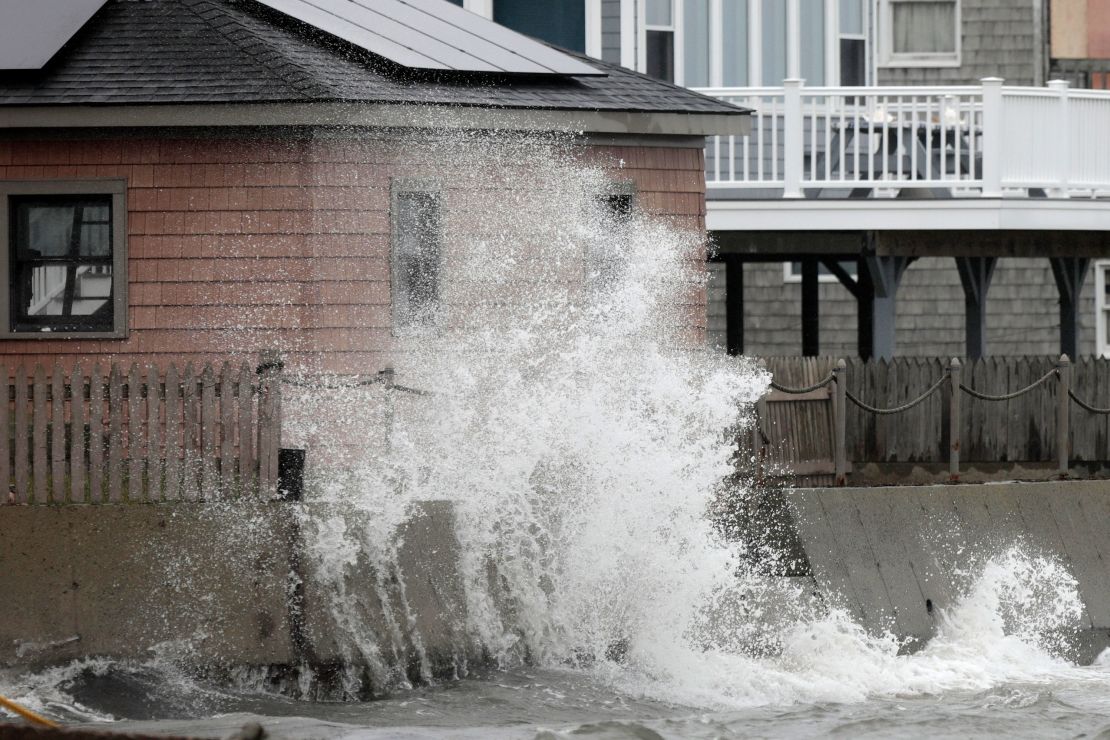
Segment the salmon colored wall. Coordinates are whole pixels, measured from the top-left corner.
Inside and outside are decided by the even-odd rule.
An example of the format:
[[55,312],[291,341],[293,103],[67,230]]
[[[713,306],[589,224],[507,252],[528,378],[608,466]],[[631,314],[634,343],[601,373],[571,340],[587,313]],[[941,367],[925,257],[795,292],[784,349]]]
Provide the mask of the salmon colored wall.
[[1050,0],[1050,21],[1051,57],[1061,59],[1110,59],[1110,0]]
[[1087,41],[1086,58],[1099,59],[1110,58],[1110,0],[1087,0],[1086,19]]
[[[0,141],[0,180],[126,178],[128,185],[129,337],[125,340],[0,339],[0,355],[5,363],[61,361],[66,367],[79,357],[151,362],[255,359],[263,348],[282,347],[292,368],[373,374],[387,364],[390,344],[389,191],[390,178],[436,175],[434,164],[390,140],[239,138],[200,138]],[[584,151],[585,157],[623,166],[614,177],[636,183],[639,204],[651,213],[674,218],[680,225],[704,231],[704,184],[702,149],[596,146]],[[705,341],[705,290],[695,290],[690,295],[688,333],[693,341]],[[703,269],[702,255],[691,255],[692,263]]]

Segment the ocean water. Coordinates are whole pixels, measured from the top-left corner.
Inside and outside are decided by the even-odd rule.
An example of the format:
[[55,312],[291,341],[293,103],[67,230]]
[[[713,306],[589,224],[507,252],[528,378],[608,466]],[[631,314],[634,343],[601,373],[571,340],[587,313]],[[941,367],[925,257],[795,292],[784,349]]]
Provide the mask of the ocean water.
[[[189,653],[168,649],[136,663],[89,660],[34,673],[13,668],[0,673],[0,693],[66,723],[108,729],[220,737],[253,720],[286,737],[676,737],[1096,737],[1110,725],[1110,660],[1081,668],[1066,659],[1083,610],[1067,566],[1021,548],[963,554],[962,599],[939,617],[936,637],[909,656],[894,635],[868,633],[837,608],[837,594],[814,594],[775,573],[778,554],[732,526],[752,492],[736,471],[737,440],[769,378],[754,362],[703,348],[698,337],[705,282],[702,237],[685,222],[608,211],[609,181],[628,176],[621,162],[584,163],[566,139],[450,134],[423,155],[457,189],[445,194],[442,300],[444,317],[437,325],[400,333],[391,352],[398,384],[424,394],[361,388],[289,391],[287,434],[312,451],[308,499],[318,504],[304,524],[305,562],[330,589],[340,645],[351,661],[368,664],[377,701],[355,701],[369,690],[364,675],[353,672],[333,702],[282,697],[249,672],[214,681],[169,656]],[[413,502],[432,499],[453,502],[467,612],[460,649],[489,656],[488,665],[464,671],[457,680],[410,685],[389,641],[361,621],[347,594],[362,561],[385,573],[396,554],[394,536]],[[496,566],[498,593],[490,591],[489,564]]]

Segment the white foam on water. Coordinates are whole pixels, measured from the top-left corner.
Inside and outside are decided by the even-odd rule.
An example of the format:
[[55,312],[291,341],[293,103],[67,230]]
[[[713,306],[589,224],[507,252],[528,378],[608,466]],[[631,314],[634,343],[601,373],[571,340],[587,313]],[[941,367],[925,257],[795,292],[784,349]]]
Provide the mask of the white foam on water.
[[637,659],[613,678],[623,690],[673,702],[722,710],[773,704],[856,702],[882,697],[918,696],[981,691],[1007,684],[1037,684],[1110,680],[1106,667],[1079,668],[1060,656],[1068,638],[1079,627],[1082,608],[1074,578],[1058,563],[1013,548],[986,562],[968,592],[951,609],[941,612],[936,636],[915,654],[899,654],[900,643],[893,635],[871,635],[838,609],[822,617],[780,624],[782,652],[772,657],[757,658],[731,651],[701,650],[680,640],[652,641],[645,645],[646,660]]
[[[731,473],[736,439],[752,403],[767,388],[767,374],[745,361],[695,347],[683,330],[705,284],[697,234],[639,212],[626,221],[609,218],[600,202],[610,174],[574,159],[560,142],[459,137],[444,141],[443,156],[466,195],[464,224],[448,222],[445,298],[454,314],[440,329],[400,341],[397,382],[433,392],[393,409],[389,445],[368,445],[354,476],[326,487],[319,496],[336,504],[336,520],[322,527],[313,545],[323,570],[341,574],[352,561],[350,543],[329,539],[355,511],[377,522],[356,550],[381,547],[414,500],[447,499],[455,502],[467,589],[469,638],[486,647],[501,664],[576,665],[628,692],[681,704],[718,709],[983,689],[1006,681],[1039,681],[1078,670],[1060,658],[1060,637],[1077,626],[1081,609],[1074,579],[1057,563],[1012,550],[985,563],[965,598],[943,615],[937,637],[915,655],[901,655],[895,637],[870,635],[838,610],[816,618],[802,607],[781,609],[787,585],[745,571],[742,543],[727,541],[708,516]],[[493,562],[510,598],[490,593],[487,564]],[[759,594],[775,592],[779,613],[761,615]],[[775,646],[770,658],[751,651],[753,641]],[[738,594],[757,595],[740,605]]]
[[[404,683],[395,634],[377,634],[365,627],[344,586],[368,562],[384,577],[394,556],[393,535],[417,500],[453,500],[466,590],[466,640],[483,647],[501,665],[571,666],[628,694],[717,711],[776,704],[863,701],[867,698],[981,690],[1011,682],[1107,679],[1107,664],[1081,670],[1059,657],[1059,636],[1076,626],[1081,611],[1075,582],[1060,564],[1012,550],[985,563],[964,598],[941,616],[938,636],[914,655],[900,655],[896,638],[870,635],[840,611],[814,614],[791,585],[747,571],[743,543],[726,539],[709,514],[729,492],[737,437],[769,377],[749,362],[696,346],[705,274],[699,233],[638,211],[626,220],[612,217],[601,200],[613,171],[579,161],[559,139],[447,136],[427,158],[450,183],[444,252],[446,316],[439,328],[399,337],[395,358],[398,384],[431,392],[420,396],[377,388],[322,392],[290,390],[290,434],[334,453],[337,469],[314,468],[310,495],[317,505],[305,528],[310,562],[333,582],[334,610],[348,648],[368,661],[382,680]],[[17,699],[47,712],[72,668],[0,682]],[[488,564],[495,564],[499,585],[491,589]],[[352,672],[350,692],[356,694],[361,677]]]

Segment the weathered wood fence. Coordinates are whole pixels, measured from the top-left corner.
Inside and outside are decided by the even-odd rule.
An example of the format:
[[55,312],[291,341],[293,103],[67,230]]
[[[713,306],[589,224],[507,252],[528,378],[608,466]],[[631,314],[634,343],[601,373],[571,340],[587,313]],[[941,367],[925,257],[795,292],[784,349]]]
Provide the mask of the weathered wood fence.
[[203,367],[169,365],[165,370],[133,364],[125,368],[116,363],[107,368],[75,366],[69,373],[56,364],[49,373],[42,365],[0,368],[0,421],[0,482],[7,482],[9,503],[89,503],[211,499],[221,496],[275,491],[281,435],[281,381],[279,364]]
[[899,358],[883,360],[783,357],[762,360],[773,377],[773,388],[757,405],[759,423],[754,444],[763,465],[801,476],[830,476],[828,481],[817,479],[811,483],[843,481],[854,465],[905,463],[946,465],[950,478],[958,478],[962,464],[1053,465],[1061,475],[1080,463],[1090,467],[1110,467],[1110,359],[1085,358],[1074,364],[1062,357],[990,357],[965,363],[938,358]]

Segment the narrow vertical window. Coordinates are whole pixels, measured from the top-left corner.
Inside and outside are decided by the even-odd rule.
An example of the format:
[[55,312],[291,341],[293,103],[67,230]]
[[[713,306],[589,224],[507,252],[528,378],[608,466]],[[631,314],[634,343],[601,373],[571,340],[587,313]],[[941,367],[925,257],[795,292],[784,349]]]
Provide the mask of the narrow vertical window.
[[614,189],[599,198],[602,214],[602,227],[604,231],[588,250],[586,257],[586,283],[588,288],[595,291],[605,291],[614,285],[621,272],[623,252],[626,248],[625,240],[633,213],[635,201],[634,189],[631,183],[614,183]]
[[866,84],[866,43],[865,23],[866,13],[862,0],[839,0],[839,42],[840,86],[862,86]]
[[11,242],[9,268],[10,294],[9,315],[11,332],[110,332],[114,329],[112,197],[108,196],[30,196],[11,198]]
[[674,38],[675,34],[673,5],[671,0],[647,0],[645,11],[645,72],[650,76],[669,82],[675,82],[675,50]]
[[394,193],[392,276],[394,321],[395,329],[430,327],[437,325],[441,296],[442,234],[442,216],[441,199],[438,193],[423,191],[402,191]]

